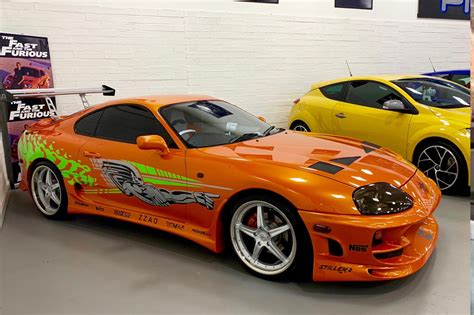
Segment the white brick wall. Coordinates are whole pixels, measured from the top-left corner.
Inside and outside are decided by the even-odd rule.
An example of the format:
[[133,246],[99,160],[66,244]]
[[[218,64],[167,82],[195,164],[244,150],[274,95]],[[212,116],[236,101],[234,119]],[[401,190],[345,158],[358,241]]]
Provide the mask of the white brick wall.
[[[469,68],[469,22],[463,21],[417,20],[415,10],[410,6],[409,17],[393,14],[395,20],[374,11],[376,18],[370,18],[368,10],[359,15],[360,10],[343,11],[346,17],[329,18],[298,14],[290,15],[272,14],[281,7],[266,4],[263,12],[243,13],[235,9],[236,4],[228,4],[233,9],[223,12],[207,9],[159,9],[160,5],[155,3],[148,9],[143,4],[135,6],[133,1],[120,1],[121,8],[103,7],[96,5],[87,6],[20,2],[7,2],[0,13],[0,28],[2,32],[19,33],[49,37],[55,83],[57,87],[76,87],[106,84],[116,87],[119,97],[159,93],[205,93],[225,99],[267,119],[278,125],[284,125],[293,100],[303,94],[313,82],[347,76],[345,60],[350,62],[354,75],[405,72],[419,73],[432,70],[427,57],[432,59],[438,69]],[[77,100],[67,97],[58,100],[64,114],[79,109]],[[391,5],[380,9],[396,8],[396,1],[386,1]],[[92,97],[92,101],[102,101],[103,97]],[[255,4],[237,4],[255,8]],[[289,0],[282,0],[280,5],[288,4]],[[399,8],[407,2],[399,1]]]

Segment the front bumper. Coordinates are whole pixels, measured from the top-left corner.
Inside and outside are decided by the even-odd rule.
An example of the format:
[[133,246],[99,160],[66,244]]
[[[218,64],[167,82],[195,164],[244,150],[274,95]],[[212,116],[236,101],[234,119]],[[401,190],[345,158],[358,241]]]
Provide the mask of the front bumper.
[[[310,235],[314,253],[312,277],[314,281],[375,281],[395,279],[404,277],[416,272],[427,262],[435,248],[438,237],[438,225],[432,214],[439,204],[440,194],[434,183],[418,173],[402,189],[417,197],[412,208],[406,212],[390,215],[367,216],[361,215],[338,215],[301,211],[299,213]],[[381,239],[375,237],[377,231],[378,236],[382,235]],[[420,180],[426,186],[420,185]],[[418,192],[421,188],[425,192]]]

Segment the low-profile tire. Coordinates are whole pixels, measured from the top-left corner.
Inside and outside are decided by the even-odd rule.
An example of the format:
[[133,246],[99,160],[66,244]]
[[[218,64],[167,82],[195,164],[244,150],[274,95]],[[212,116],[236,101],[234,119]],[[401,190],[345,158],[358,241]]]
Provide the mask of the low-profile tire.
[[432,141],[434,142],[425,143],[416,150],[413,163],[427,176],[434,180],[443,193],[450,194],[464,194],[468,188],[468,174],[467,165],[465,160],[457,147],[447,142],[441,141]]
[[311,132],[311,131],[308,125],[301,121],[297,121],[293,123],[290,128],[291,130],[303,132]]
[[30,189],[35,204],[38,210],[47,218],[56,220],[63,219],[67,216],[68,200],[63,178],[60,172],[54,164],[48,161],[42,161],[35,165],[30,178]]
[[307,278],[312,267],[313,255],[309,236],[302,221],[293,207],[282,199],[270,194],[254,194],[246,196],[232,205],[228,214],[227,230],[229,246],[238,260],[250,273],[267,280],[276,280],[289,279],[293,277]]

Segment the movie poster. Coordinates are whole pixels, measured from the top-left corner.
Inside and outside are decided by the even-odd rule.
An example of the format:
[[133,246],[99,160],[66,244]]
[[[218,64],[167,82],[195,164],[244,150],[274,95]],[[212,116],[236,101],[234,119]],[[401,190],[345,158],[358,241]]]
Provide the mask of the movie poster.
[[[31,36],[0,33],[0,81],[4,89],[28,89],[51,88],[54,86],[52,73],[48,39],[44,37]],[[11,103],[8,113],[8,128],[13,167],[14,178],[18,180],[20,169],[18,163],[17,145],[18,139],[25,126],[36,120],[50,116],[48,108],[44,99],[33,98],[35,99],[28,99],[16,100]]]

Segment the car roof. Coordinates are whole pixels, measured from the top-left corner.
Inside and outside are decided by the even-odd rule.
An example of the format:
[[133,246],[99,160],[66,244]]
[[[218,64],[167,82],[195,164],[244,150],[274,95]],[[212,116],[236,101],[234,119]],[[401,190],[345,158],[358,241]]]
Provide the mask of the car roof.
[[136,97],[128,98],[117,99],[100,104],[95,106],[105,106],[121,104],[140,104],[156,109],[169,105],[174,104],[188,102],[208,100],[218,100],[220,99],[207,95],[185,94],[172,94],[168,95],[158,95],[140,96]]
[[343,82],[361,80],[370,80],[391,81],[405,79],[424,78],[428,76],[417,74],[411,75],[403,74],[405,75],[395,74],[383,74],[381,75],[358,76],[348,77],[334,80],[326,81],[315,83],[311,85],[311,90],[313,90],[324,86]]

